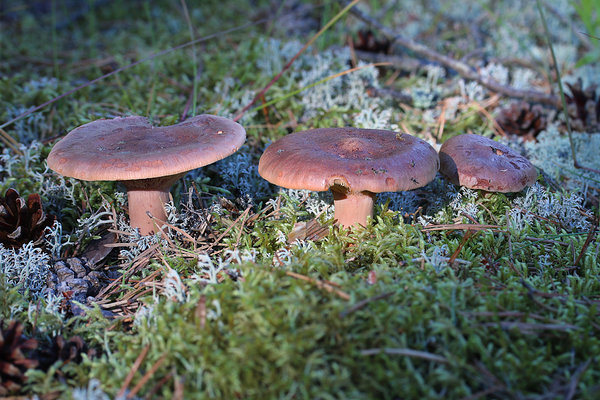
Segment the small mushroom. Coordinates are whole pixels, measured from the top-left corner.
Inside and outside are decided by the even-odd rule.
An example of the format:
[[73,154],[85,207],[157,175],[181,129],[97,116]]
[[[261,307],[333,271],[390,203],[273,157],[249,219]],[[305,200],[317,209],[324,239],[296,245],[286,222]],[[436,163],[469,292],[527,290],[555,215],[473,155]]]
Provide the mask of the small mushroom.
[[358,224],[366,226],[368,216],[372,216],[375,193],[382,192],[411,190],[425,185],[434,178],[439,166],[438,154],[427,142],[407,134],[384,130],[349,128],[321,128],[294,133],[277,140],[266,149],[259,162],[259,174],[271,183],[288,188],[321,191],[331,190],[334,198],[335,218],[343,227],[350,227]]
[[167,220],[163,204],[169,200],[169,190],[173,183],[189,171],[212,163],[224,158],[238,150],[245,140],[245,131],[242,126],[226,118],[209,115],[199,115],[176,125],[161,127],[154,127],[148,123],[147,118],[136,116],[111,119],[100,119],[76,128],[54,146],[47,159],[48,166],[59,174],[87,181],[114,180],[122,182],[128,191],[129,214],[131,226],[139,229],[144,235],[156,232],[156,227],[148,212],[157,219],[163,221]]
[[440,149],[439,155],[440,161],[440,172],[446,176],[453,184],[473,189],[480,189],[491,192],[517,192],[534,183],[537,178],[537,171],[530,161],[510,148],[504,145],[485,137],[473,134],[465,134],[455,136],[444,142]]

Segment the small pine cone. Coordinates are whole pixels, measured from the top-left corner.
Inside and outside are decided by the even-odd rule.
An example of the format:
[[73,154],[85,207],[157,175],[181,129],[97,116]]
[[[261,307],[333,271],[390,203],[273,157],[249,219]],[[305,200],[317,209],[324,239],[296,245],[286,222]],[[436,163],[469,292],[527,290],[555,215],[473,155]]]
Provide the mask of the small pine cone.
[[26,379],[25,372],[29,369],[38,367],[38,361],[34,359],[28,359],[25,354],[29,351],[34,350],[38,344],[35,339],[27,339],[22,335],[23,325],[17,321],[11,321],[5,329],[4,321],[0,320],[0,396],[5,396],[18,392],[22,385]]
[[0,243],[8,247],[15,248],[19,248],[26,243],[33,241],[35,246],[41,244],[43,240],[45,228],[53,225],[56,218],[52,215],[45,214],[42,208],[42,203],[39,194],[30,194],[26,201],[20,197],[16,190],[9,188],[3,199],[0,195]]
[[353,47],[357,50],[366,51],[364,52],[381,53],[385,54],[389,53],[390,45],[390,41],[386,38],[380,39],[379,40],[371,30],[358,30],[358,38],[353,43]]
[[496,121],[505,132],[523,137],[526,140],[534,140],[539,133],[546,128],[547,122],[540,105],[532,105],[526,102],[516,102],[507,107],[501,109],[496,119]]
[[55,347],[57,351],[58,359],[65,363],[72,362],[78,363],[82,361],[82,354],[86,354],[90,358],[96,355],[96,351],[94,349],[90,349],[83,339],[77,335],[70,338],[69,340],[65,341],[63,337],[60,335],[54,339]]
[[52,341],[48,347],[41,350],[40,355],[41,368],[46,370],[56,362],[60,360],[64,364],[71,362],[78,363],[82,362],[82,355],[85,354],[90,358],[94,357],[96,353],[95,349],[90,349],[83,339],[80,336],[76,335],[67,340],[60,334],[52,339]]
[[596,92],[596,83],[584,88],[583,87],[581,79],[577,79],[579,80],[573,84],[566,83],[572,94],[565,94],[570,121],[572,129],[576,131],[594,133],[600,132],[600,100]]

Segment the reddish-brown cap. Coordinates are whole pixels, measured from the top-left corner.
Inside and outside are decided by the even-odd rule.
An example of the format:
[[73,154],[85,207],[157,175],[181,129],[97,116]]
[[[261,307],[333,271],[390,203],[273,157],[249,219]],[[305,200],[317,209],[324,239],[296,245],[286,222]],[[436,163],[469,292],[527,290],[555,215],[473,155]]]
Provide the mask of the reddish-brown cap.
[[242,126],[226,118],[210,115],[199,115],[176,125],[161,127],[152,127],[144,117],[135,116],[122,118],[96,120],[76,128],[54,146],[47,159],[48,167],[63,175],[89,181],[102,180],[133,180],[153,178],[178,174],[213,163],[235,152],[245,141],[245,131]]
[[440,172],[447,176],[452,183],[474,189],[480,189],[492,192],[519,192],[525,187],[534,183],[537,178],[537,171],[530,161],[510,148],[483,136],[471,134],[463,134],[451,138],[442,145],[439,152],[440,164]]
[[293,189],[306,189],[316,191],[324,191],[335,185],[340,186],[355,192],[364,191],[377,192],[410,190],[425,185],[434,178],[439,166],[438,156],[435,150],[425,141],[406,134],[391,131],[353,128],[322,128],[293,133],[278,140],[269,146],[261,157],[259,163],[259,173],[265,179],[277,185]]

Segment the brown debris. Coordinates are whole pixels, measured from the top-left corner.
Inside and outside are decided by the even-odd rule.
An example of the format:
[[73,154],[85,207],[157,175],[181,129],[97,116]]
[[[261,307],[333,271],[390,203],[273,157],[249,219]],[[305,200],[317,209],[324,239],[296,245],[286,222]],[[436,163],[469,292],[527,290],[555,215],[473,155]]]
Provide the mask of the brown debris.
[[295,242],[296,240],[303,241],[307,240],[318,241],[326,237],[329,232],[328,226],[320,224],[316,218],[311,220],[302,222],[297,222],[288,236],[288,243],[291,244]]

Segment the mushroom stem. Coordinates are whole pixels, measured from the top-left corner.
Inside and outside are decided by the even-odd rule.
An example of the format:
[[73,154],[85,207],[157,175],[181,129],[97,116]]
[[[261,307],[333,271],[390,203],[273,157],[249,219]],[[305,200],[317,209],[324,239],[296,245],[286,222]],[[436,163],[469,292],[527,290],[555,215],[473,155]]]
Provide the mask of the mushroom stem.
[[357,192],[342,192],[331,189],[334,199],[334,217],[338,223],[346,228],[359,224],[363,226],[367,226],[367,216],[372,218],[375,198],[375,193],[367,191]]
[[128,190],[128,196],[130,225],[134,228],[139,228],[141,235],[147,235],[155,233],[160,227],[160,222],[155,223],[153,219],[148,216],[148,212],[155,218],[160,221],[166,221],[166,213],[163,205],[169,200],[169,191],[168,190]]
[[[167,221],[166,213],[164,208],[164,204],[169,201],[169,191],[172,185],[181,177],[186,173],[184,173],[157,178],[126,181],[121,182],[127,187],[130,223],[133,228],[139,228],[141,235],[147,235],[155,233],[160,229],[160,221]],[[147,213],[148,213],[154,218],[150,218]]]

